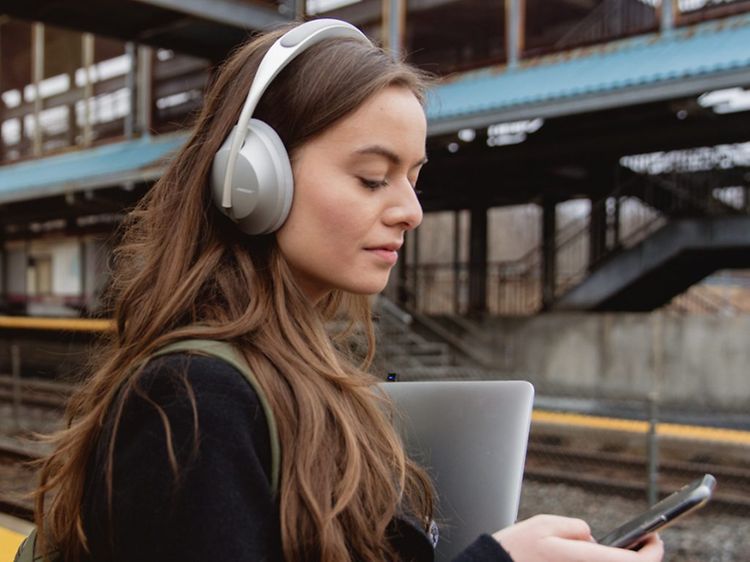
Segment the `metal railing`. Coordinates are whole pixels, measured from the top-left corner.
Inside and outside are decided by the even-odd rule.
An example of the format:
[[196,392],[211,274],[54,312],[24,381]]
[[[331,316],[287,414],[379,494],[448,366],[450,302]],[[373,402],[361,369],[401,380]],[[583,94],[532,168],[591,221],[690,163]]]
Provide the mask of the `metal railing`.
[[629,36],[656,28],[658,23],[655,8],[637,0],[604,0],[585,17],[570,29],[559,39],[555,42],[553,49],[558,50],[584,45],[594,44]]
[[[621,168],[616,188],[606,196],[592,203],[589,212],[558,229],[555,236],[554,295],[558,297],[574,286],[609,259],[641,242],[666,225],[671,219],[695,216],[722,216],[748,213],[748,188],[740,186],[728,186],[727,173],[703,169],[697,174],[694,160],[687,160],[660,174],[638,173]],[[410,307],[422,313],[438,315],[466,314],[470,307],[470,284],[476,275],[484,275],[486,288],[486,309],[489,314],[513,316],[534,314],[542,309],[543,249],[540,245],[516,260],[487,262],[486,267],[474,268],[466,263],[424,263],[417,266],[407,265],[404,282],[400,289]],[[670,305],[675,312],[697,312],[727,314],[742,312],[744,308],[733,303],[734,299],[719,292],[708,289],[694,291],[677,299]],[[398,301],[398,289],[393,284],[389,289],[389,297]]]

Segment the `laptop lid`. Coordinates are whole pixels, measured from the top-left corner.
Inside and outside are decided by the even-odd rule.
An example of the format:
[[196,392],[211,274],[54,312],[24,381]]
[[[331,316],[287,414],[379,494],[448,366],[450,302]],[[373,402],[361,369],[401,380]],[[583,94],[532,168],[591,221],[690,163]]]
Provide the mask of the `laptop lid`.
[[440,533],[435,562],[448,562],[482,533],[491,533],[515,522],[518,510],[534,392],[533,385],[524,381],[445,381],[441,382],[392,382],[379,385],[394,401],[397,415],[394,422],[411,457],[427,469],[432,478],[438,497],[436,518]]

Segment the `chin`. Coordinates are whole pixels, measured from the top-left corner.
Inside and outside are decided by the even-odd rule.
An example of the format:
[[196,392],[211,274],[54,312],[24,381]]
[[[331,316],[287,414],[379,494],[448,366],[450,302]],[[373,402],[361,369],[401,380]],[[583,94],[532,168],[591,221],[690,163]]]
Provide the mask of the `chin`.
[[388,278],[384,279],[365,283],[361,281],[352,284],[345,287],[340,287],[344,290],[351,293],[359,295],[373,295],[381,293],[385,288],[388,282]]

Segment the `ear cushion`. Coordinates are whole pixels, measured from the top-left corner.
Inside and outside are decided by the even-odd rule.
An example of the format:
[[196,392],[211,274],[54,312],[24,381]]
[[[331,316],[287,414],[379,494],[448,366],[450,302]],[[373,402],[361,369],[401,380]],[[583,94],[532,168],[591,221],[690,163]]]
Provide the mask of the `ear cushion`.
[[270,233],[280,228],[288,216],[293,196],[293,179],[290,161],[283,143],[273,128],[259,119],[251,119],[247,133],[236,162],[232,184],[232,208],[224,209],[221,205],[224,179],[226,174],[227,163],[234,131],[229,135],[214,158],[211,176],[213,199],[220,210],[235,222],[244,233],[253,235]]

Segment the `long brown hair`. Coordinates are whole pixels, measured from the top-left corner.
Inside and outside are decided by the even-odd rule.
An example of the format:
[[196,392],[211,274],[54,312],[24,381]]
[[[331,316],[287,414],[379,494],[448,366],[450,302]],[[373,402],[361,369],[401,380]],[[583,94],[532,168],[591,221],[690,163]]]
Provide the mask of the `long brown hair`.
[[[398,509],[406,509],[426,523],[432,513],[432,493],[427,475],[407,458],[366,370],[375,352],[368,298],[334,291],[318,304],[309,303],[297,286],[273,236],[243,236],[212,205],[207,183],[213,155],[234,124],[263,54],[287,28],[261,36],[238,48],[216,73],[190,138],[164,174],[124,222],[121,243],[115,252],[111,293],[116,326],[91,377],[69,403],[67,428],[54,436],[55,450],[43,462],[36,497],[36,521],[43,539],[51,541],[69,562],[80,561],[87,549],[81,509],[88,461],[102,439],[108,439],[107,483],[111,509],[113,448],[116,432],[104,433],[105,423],[117,425],[125,396],[137,390],[138,366],[158,348],[176,340],[196,337],[230,341],[242,350],[270,402],[277,421],[282,451],[280,494],[281,538],[285,560],[318,559],[334,562],[355,559],[371,561],[394,559],[385,530]],[[423,102],[425,77],[377,48],[354,40],[332,39],[317,44],[299,56],[271,84],[254,115],[270,124],[280,135],[293,159],[296,148],[357,108],[366,98],[392,84],[408,88]],[[349,356],[347,340],[353,325],[362,328],[369,350],[359,365]],[[330,319],[346,319],[340,332],[330,334]],[[174,451],[166,451],[176,472]]]

